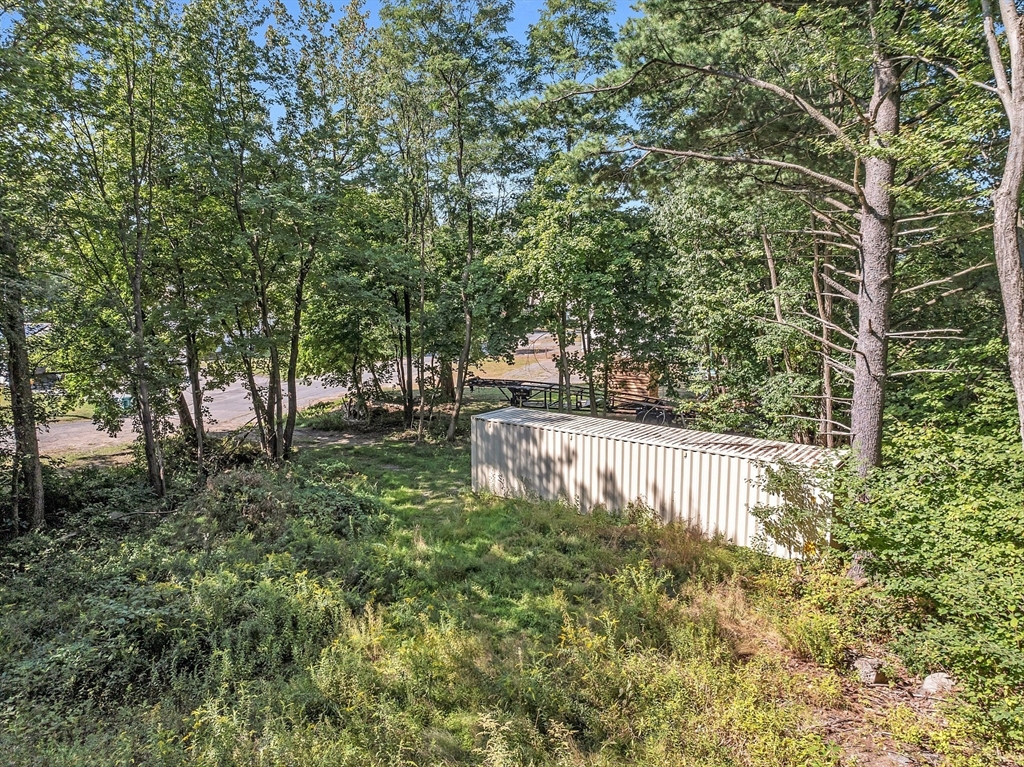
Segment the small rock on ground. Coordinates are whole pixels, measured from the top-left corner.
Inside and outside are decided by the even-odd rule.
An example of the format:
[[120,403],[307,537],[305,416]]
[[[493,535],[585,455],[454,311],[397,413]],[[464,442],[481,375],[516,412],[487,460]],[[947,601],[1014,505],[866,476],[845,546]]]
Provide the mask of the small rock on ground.
[[949,692],[954,688],[955,684],[951,677],[947,674],[939,672],[931,674],[926,677],[920,687],[917,691],[917,695],[921,697],[939,697]]
[[883,664],[881,660],[876,658],[871,658],[863,657],[857,659],[853,665],[861,682],[865,684],[883,684],[887,682],[887,678],[881,669]]

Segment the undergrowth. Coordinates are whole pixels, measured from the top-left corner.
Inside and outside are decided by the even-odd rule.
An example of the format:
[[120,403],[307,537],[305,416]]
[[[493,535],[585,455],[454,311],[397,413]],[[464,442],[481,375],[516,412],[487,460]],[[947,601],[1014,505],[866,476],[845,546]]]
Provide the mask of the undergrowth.
[[[830,559],[799,575],[790,564],[705,539],[682,527],[651,525],[641,512],[581,515],[565,505],[473,495],[467,491],[467,447],[394,442],[307,451],[282,470],[246,465],[212,477],[198,493],[180,492],[169,509],[150,500],[131,474],[68,474],[66,510],[59,526],[3,547],[0,565],[0,752],[10,764],[385,765],[839,765],[841,752],[820,727],[819,711],[847,706],[847,660],[887,626],[863,623],[878,592],[854,588]],[[902,724],[923,746],[944,752],[949,764],[985,764],[963,741],[943,739],[913,716]]]

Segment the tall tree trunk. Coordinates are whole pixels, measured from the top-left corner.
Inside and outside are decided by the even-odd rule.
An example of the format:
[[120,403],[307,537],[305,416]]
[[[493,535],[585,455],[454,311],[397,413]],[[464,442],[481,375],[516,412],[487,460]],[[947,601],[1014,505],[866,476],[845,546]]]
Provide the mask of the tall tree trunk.
[[283,447],[282,458],[288,458],[291,453],[298,408],[297,379],[297,366],[299,353],[300,337],[301,309],[297,309],[289,343],[289,357],[286,371],[287,387],[287,411],[283,434]]
[[179,423],[182,434],[187,441],[194,443],[196,438],[196,427],[183,390],[179,390],[176,402],[176,406],[178,413]]
[[420,399],[419,414],[417,430],[417,441],[423,438],[426,413],[426,367],[425,363],[426,349],[426,317],[425,313],[426,299],[425,273],[426,267],[426,236],[425,217],[421,212],[419,219],[418,243],[419,249],[418,300],[418,328],[419,342],[418,365],[418,388]]
[[35,419],[33,395],[31,386],[32,372],[28,355],[20,269],[16,244],[4,225],[0,230],[0,323],[0,333],[7,342],[7,368],[14,434],[14,457],[11,480],[13,505],[10,520],[16,535],[21,523],[21,509],[25,510],[31,529],[42,527],[44,523],[44,493]]
[[268,428],[272,449],[269,457],[279,461],[284,459],[284,425],[283,392],[280,359],[280,353],[276,341],[270,341],[270,358],[267,411],[268,415]]
[[1022,254],[1024,250],[1019,223],[1020,194],[1024,165],[1024,108],[1017,119],[1017,130],[1011,132],[1010,147],[1002,181],[993,196],[994,216],[994,248],[1004,310],[1009,351],[1008,356],[1010,374],[1016,396],[1021,437],[1024,442],[1024,271],[1022,267]]
[[583,352],[586,365],[589,405],[589,410],[591,415],[597,415],[595,372],[592,356],[593,351],[592,346],[593,342],[592,335],[592,314],[585,323],[582,329],[581,340],[583,347]]
[[[864,475],[872,467],[880,465],[887,370],[888,338],[893,287],[892,254],[894,197],[892,190],[896,166],[895,159],[879,156],[881,152],[863,159],[864,169],[860,230],[860,266],[861,278],[858,297],[858,327],[851,422],[852,442],[859,471]],[[873,67],[874,87],[868,113],[874,116],[871,146],[884,151],[898,132],[900,119],[900,70],[898,64],[879,51]]]
[[246,378],[245,385],[249,392],[261,447],[265,454],[271,454],[270,435],[267,423],[268,419],[265,406],[260,394],[255,377],[252,361],[247,354],[242,354],[242,363]]
[[205,427],[203,409],[203,392],[200,371],[200,364],[197,340],[193,333],[188,333],[186,339],[186,365],[190,386],[194,421],[197,468],[200,474],[205,473]]
[[563,301],[559,308],[557,331],[557,340],[559,352],[558,358],[559,382],[559,410],[566,410],[570,384],[570,376],[567,361],[568,332],[567,325],[568,321],[567,314],[567,309]]
[[300,348],[301,328],[304,305],[304,285],[316,257],[316,246],[314,242],[310,246],[308,257],[300,262],[295,288],[292,320],[289,339],[289,356],[286,374],[288,399],[287,414],[283,435],[283,457],[287,458],[291,453],[298,408],[297,381],[297,370]]
[[258,298],[261,332],[268,345],[269,357],[267,399],[264,413],[266,432],[267,457],[273,460],[282,460],[284,456],[283,392],[282,387],[280,352],[275,334],[275,329],[271,319],[270,301],[268,295],[268,282],[259,253],[259,246],[257,242],[253,250],[258,266],[260,280]]
[[[150,177],[155,140],[152,121],[148,126],[140,155],[137,138],[136,98],[135,89],[137,84],[132,76],[127,95],[132,192],[131,223],[134,229],[133,244],[123,239],[122,245],[131,257],[130,278],[132,298],[132,329],[134,345],[135,392],[137,399],[137,410],[142,428],[149,486],[159,498],[165,496],[165,483],[162,451],[158,439],[155,414],[149,384],[149,372],[146,357],[146,315],[142,290],[143,273],[146,267],[145,256],[149,249],[148,238],[150,220],[153,210],[151,185],[148,200],[143,200],[143,186]],[[152,91],[148,91],[150,102],[148,106],[152,115]]]
[[454,402],[455,390],[454,372],[450,361],[442,358],[439,362],[439,386],[441,394],[440,398],[442,402]]
[[142,296],[142,271],[143,267],[141,247],[136,247],[134,271],[131,277],[133,304],[133,323],[135,351],[135,392],[137,399],[137,409],[143,433],[144,450],[147,467],[147,477],[150,487],[159,498],[165,495],[165,482],[162,452],[159,444],[156,425],[156,417],[153,407],[148,378],[148,367],[146,361],[145,315]]
[[[835,448],[834,429],[834,400],[831,357],[830,338],[832,319],[832,298],[830,292],[823,290],[820,272],[822,265],[828,266],[829,262],[828,252],[822,253],[821,245],[812,233],[813,239],[814,258],[812,277],[815,292],[816,304],[821,324],[822,390],[820,409],[819,434],[824,437],[824,445],[828,448]],[[815,224],[814,215],[811,219],[811,228],[813,233]]]
[[[473,317],[468,295],[469,277],[474,254],[474,209],[471,201],[467,201],[467,256],[461,279],[461,295],[464,313],[465,331],[462,348],[456,371],[456,378],[454,406],[446,437],[449,442],[454,440],[457,425],[463,402],[464,392],[464,387],[472,345]],[[461,175],[461,158],[460,160],[460,177]]]
[[1013,0],[1000,0],[1001,17],[1010,57],[1010,80],[1006,76],[1006,69],[1002,59],[990,2],[982,2],[986,38],[995,75],[996,88],[1008,117],[1010,136],[1001,181],[992,197],[994,213],[993,233],[995,257],[1005,315],[1010,375],[1016,396],[1021,437],[1024,444],[1024,268],[1022,262],[1024,243],[1019,221],[1022,183],[1024,179],[1024,27]]
[[[781,297],[778,292],[779,284],[773,246],[765,226],[761,226],[761,233],[762,241],[768,267],[776,322],[781,326],[784,321],[782,309]],[[782,350],[784,363],[787,374],[793,375],[794,370],[789,351],[788,345],[784,345]]]
[[[414,394],[415,382],[413,368],[412,324],[411,305],[411,296],[408,288],[403,288],[403,297],[404,338],[405,348],[405,376],[407,381],[405,402],[403,412],[405,429],[411,428],[414,420]],[[422,404],[422,390],[421,392],[421,406]]]

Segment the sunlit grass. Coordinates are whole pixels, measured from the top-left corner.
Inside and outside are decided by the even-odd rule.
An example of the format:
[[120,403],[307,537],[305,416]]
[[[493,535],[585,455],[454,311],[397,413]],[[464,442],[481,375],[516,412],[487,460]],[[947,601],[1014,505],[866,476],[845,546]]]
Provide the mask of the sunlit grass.
[[[166,520],[112,524],[106,512],[133,502],[125,486],[88,490],[88,504],[73,515],[73,529],[30,538],[5,553],[0,593],[0,698],[0,750],[11,764],[589,765],[839,765],[840,753],[822,724],[821,709],[846,707],[844,670],[794,661],[796,647],[849,646],[859,641],[848,625],[809,622],[819,611],[793,594],[792,567],[702,538],[682,528],[631,524],[607,513],[584,515],[565,505],[472,494],[469,485],[470,448],[395,434],[372,444],[305,446],[284,470],[240,468],[211,480]],[[931,744],[934,725],[915,720],[920,743]]]

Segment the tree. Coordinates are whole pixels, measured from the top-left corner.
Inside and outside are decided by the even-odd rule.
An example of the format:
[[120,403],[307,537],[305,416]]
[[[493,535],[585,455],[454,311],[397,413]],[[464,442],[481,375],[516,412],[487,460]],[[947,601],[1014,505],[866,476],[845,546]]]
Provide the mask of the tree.
[[[703,5],[680,12],[676,5],[647,4],[648,19],[627,27],[618,53],[625,66],[591,92],[626,94],[638,101],[640,124],[623,146],[638,159],[650,156],[717,164],[758,180],[767,187],[782,187],[805,201],[820,233],[827,230],[832,247],[853,248],[857,267],[849,273],[854,285],[842,285],[837,272],[820,273],[830,291],[855,301],[857,326],[851,332],[822,318],[832,337],[819,336],[820,342],[849,359],[832,359],[831,367],[848,371],[853,380],[850,433],[862,472],[880,463],[885,392],[889,374],[892,300],[898,288],[894,276],[899,254],[907,242],[922,248],[920,234],[950,209],[915,208],[917,189],[948,167],[935,161],[933,123],[947,116],[942,91],[931,87],[934,72],[909,67],[900,45],[901,37],[917,27],[927,8],[891,3],[826,4],[794,8],[786,4],[763,4],[754,12],[729,5]],[[848,335],[853,345],[845,349],[836,341]],[[898,338],[909,339],[915,331],[900,331]],[[899,200],[906,200],[905,210],[897,210]]]
[[[277,461],[289,457],[297,413],[297,381],[307,282],[324,252],[336,246],[340,216],[352,175],[362,162],[364,151],[356,102],[360,96],[361,72],[355,65],[364,23],[357,4],[349,6],[336,23],[331,24],[332,9],[322,2],[300,2],[295,18],[280,4],[270,12],[231,2],[199,0],[188,7],[185,20],[192,41],[183,73],[190,96],[192,133],[204,154],[196,169],[219,204],[217,226],[234,229],[212,261],[221,297],[231,308],[221,330],[229,338],[225,354],[238,366],[251,397],[260,441],[267,456]],[[266,27],[266,45],[255,42],[257,31]]]
[[[93,388],[105,389],[107,403],[118,388],[130,391],[143,444],[149,485],[159,497],[165,493],[164,463],[160,444],[161,420],[170,409],[168,392],[173,388],[172,355],[158,338],[162,315],[154,273],[160,256],[157,245],[165,202],[160,193],[172,154],[167,140],[173,116],[167,105],[175,103],[171,55],[174,48],[168,6],[126,0],[103,6],[102,35],[96,34],[81,61],[75,105],[66,115],[64,133],[67,161],[75,188],[62,209],[64,241],[73,259],[78,295],[91,313],[77,317],[83,328],[92,322],[105,353],[82,364],[80,376]],[[107,422],[112,430],[121,427],[116,407]]]
[[[1024,183],[1024,22],[1015,3],[1010,0],[1000,0],[999,5],[1002,30],[998,31],[990,0],[982,0],[982,23],[995,85],[985,83],[982,87],[996,94],[1007,117],[1008,133],[1007,151],[1000,179],[992,195],[993,215],[993,235],[996,264],[1000,282],[1008,338],[1010,375],[1016,395],[1022,442],[1024,442],[1024,265],[1024,242],[1020,227],[1021,190]],[[1004,59],[1000,36],[1008,53],[1009,67]]]
[[9,392],[13,438],[10,517],[3,521],[16,535],[22,525],[36,529],[44,524],[44,492],[36,429],[38,405],[32,388],[36,369],[30,350],[26,327],[31,315],[40,313],[30,300],[38,291],[38,281],[30,262],[39,260],[52,220],[52,202],[47,193],[58,193],[63,187],[53,169],[53,129],[67,97],[66,84],[68,50],[82,38],[83,10],[61,2],[28,2],[0,13],[0,86],[4,107],[0,120],[0,338],[4,345],[3,359]]

